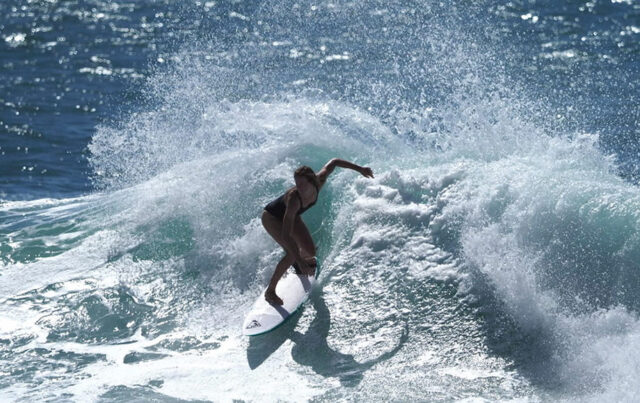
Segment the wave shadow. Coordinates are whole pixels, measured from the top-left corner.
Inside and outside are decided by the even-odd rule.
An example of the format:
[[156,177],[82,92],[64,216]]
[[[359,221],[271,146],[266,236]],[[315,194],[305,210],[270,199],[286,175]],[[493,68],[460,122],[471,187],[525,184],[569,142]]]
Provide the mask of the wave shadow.
[[567,380],[562,375],[558,364],[562,359],[565,342],[557,333],[541,324],[527,329],[521,327],[495,291],[495,286],[481,273],[475,272],[474,277],[475,288],[474,293],[478,298],[475,304],[476,311],[480,318],[481,327],[485,336],[485,344],[491,355],[507,360],[510,368],[515,370],[524,377],[533,385],[549,393],[567,391]]

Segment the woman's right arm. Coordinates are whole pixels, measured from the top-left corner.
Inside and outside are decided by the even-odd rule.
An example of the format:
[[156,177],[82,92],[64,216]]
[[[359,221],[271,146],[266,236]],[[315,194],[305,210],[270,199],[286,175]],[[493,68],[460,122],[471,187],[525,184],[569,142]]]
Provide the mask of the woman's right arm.
[[296,197],[291,197],[292,193],[290,193],[286,196],[287,202],[283,222],[281,237],[286,247],[287,251],[293,255],[298,264],[304,266],[300,269],[306,269],[307,265],[305,261],[299,253],[299,249],[292,235],[297,211],[300,209],[300,200]]
[[334,158],[329,161],[325,165],[317,174],[318,179],[321,187],[325,184],[327,180],[329,175],[334,171],[335,167],[345,168],[354,170],[366,177],[372,178],[374,177],[371,168],[367,167],[363,167],[345,160],[338,158]]

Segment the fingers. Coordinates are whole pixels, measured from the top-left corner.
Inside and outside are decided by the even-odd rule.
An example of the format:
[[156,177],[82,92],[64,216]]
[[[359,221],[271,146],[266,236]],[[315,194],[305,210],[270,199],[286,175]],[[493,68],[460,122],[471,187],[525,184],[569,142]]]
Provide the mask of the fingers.
[[308,269],[309,265],[308,261],[304,258],[296,262],[298,267],[301,271],[304,271]]

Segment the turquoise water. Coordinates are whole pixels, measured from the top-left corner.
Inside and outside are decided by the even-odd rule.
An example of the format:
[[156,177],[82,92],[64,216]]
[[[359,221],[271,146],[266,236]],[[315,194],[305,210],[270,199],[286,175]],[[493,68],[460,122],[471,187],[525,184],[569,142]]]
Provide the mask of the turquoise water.
[[[12,401],[227,401],[231,400],[398,401],[506,400],[545,401],[635,401],[639,396],[640,191],[638,187],[638,64],[640,9],[636,2],[432,2],[276,3],[68,1],[2,3],[0,43],[0,314],[0,397]],[[317,169],[334,156],[372,167],[376,179],[367,179],[351,171],[337,170],[304,220],[314,236],[322,269],[317,285],[304,308],[274,332],[250,339],[241,335],[241,322],[268,280],[282,253],[260,225],[260,209],[292,183],[292,172],[303,163]]]

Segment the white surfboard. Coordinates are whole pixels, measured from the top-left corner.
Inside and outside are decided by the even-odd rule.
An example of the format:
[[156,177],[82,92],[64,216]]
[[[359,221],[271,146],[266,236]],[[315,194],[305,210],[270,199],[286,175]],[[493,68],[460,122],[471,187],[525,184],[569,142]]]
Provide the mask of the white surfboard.
[[[279,281],[276,287],[276,293],[283,301],[283,305],[274,305],[269,303],[265,300],[264,291],[262,292],[245,318],[243,325],[243,335],[253,336],[268,332],[281,324],[303,304],[307,299],[312,287],[316,280],[314,276],[298,275],[293,272],[288,270]],[[318,267],[316,267],[316,275],[318,272]]]

